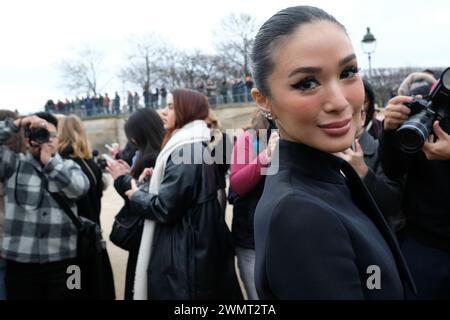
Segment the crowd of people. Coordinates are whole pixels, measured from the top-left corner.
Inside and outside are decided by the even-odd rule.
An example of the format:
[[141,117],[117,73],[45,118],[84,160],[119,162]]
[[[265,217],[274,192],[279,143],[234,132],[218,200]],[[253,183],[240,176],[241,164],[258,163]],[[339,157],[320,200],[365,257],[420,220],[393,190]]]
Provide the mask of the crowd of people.
[[[57,114],[75,114],[82,118],[101,115],[107,115],[130,114],[134,111],[141,108],[149,108],[156,109],[163,108],[166,104],[168,91],[165,86],[152,88],[146,86],[141,96],[135,91],[128,91],[126,100],[122,99],[117,91],[113,97],[109,97],[108,93],[70,99],[58,100],[49,99],[44,106],[45,112]],[[243,79],[234,79],[231,83],[224,79],[217,83],[211,80],[206,82],[202,81],[195,84],[195,90],[206,95],[210,106],[214,107],[218,105],[229,104],[253,103],[250,93],[253,85],[250,74]]]
[[167,94],[167,90],[163,87],[152,90],[145,88],[142,95],[143,97],[143,104],[140,103],[140,95],[135,91],[134,93],[128,90],[126,104],[124,103],[117,91],[114,96],[115,97],[109,98],[108,93],[91,96],[87,95],[86,97],[76,98],[71,100],[67,99],[63,101],[59,100],[55,103],[52,99],[49,99],[44,106],[45,112],[57,114],[75,114],[81,117],[86,117],[102,115],[116,115],[120,114],[133,113],[133,111],[143,107],[157,109],[161,106],[164,106]]
[[[441,77],[425,72],[411,74],[399,86],[398,92],[380,112],[369,80],[361,78],[354,49],[343,25],[327,12],[309,5],[283,9],[264,23],[256,36],[251,54],[252,70],[248,91],[257,108],[247,126],[236,137],[222,130],[210,107],[212,84],[198,90],[176,89],[168,93],[161,113],[151,108],[139,108],[138,94],[129,92],[129,116],[124,126],[128,144],[121,150],[114,146],[102,172],[94,155],[81,120],[72,109],[57,118],[48,111],[24,117],[7,110],[0,111],[0,299],[84,299],[83,295],[67,287],[67,268],[77,264],[77,230],[54,197],[55,192],[65,199],[73,212],[100,225],[101,200],[107,173],[113,178],[115,191],[123,198],[123,205],[117,213],[110,238],[113,243],[129,252],[124,296],[126,300],[195,299],[253,300],[262,299],[450,299],[450,205],[445,199],[450,187],[450,123],[442,110],[414,110],[417,105],[450,105],[450,71]],[[426,134],[414,152],[407,148],[416,141],[411,132],[399,139],[399,128]],[[231,231],[225,222],[226,203],[233,205]]]

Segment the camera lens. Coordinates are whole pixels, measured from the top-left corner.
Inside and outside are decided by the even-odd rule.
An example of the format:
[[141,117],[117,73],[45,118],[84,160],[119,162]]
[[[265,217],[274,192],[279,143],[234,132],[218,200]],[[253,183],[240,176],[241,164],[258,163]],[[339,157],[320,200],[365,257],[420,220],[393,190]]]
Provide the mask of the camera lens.
[[425,110],[413,116],[409,119],[398,129],[396,133],[400,144],[400,148],[403,152],[411,154],[420,151],[423,145],[430,134],[433,121],[434,113],[427,110]]
[[48,142],[50,138],[50,134],[48,130],[44,128],[31,128],[27,130],[25,134],[27,138],[31,141],[33,141],[39,144],[47,143]]
[[49,135],[49,131],[43,128],[38,128],[36,131],[36,142],[40,143],[41,144],[46,143],[48,142],[50,137]]

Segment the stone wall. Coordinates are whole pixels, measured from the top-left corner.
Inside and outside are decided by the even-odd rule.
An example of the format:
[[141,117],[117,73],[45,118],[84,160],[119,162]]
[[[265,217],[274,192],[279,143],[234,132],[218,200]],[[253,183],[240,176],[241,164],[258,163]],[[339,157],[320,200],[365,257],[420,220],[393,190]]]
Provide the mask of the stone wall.
[[[107,153],[108,151],[104,145],[118,142],[122,148],[126,143],[126,137],[123,128],[128,115],[121,115],[119,116],[108,116],[85,119],[83,119],[88,137],[92,147],[97,149],[102,153]],[[239,105],[230,107],[213,109],[213,111],[220,123],[223,129],[236,129],[244,127],[250,120],[253,112],[256,108],[255,105]]]

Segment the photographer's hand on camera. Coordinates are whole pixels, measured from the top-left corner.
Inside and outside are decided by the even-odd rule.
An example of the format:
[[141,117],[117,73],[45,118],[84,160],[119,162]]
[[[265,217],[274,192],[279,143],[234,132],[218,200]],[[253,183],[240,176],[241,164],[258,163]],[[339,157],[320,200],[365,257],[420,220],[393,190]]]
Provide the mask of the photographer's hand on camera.
[[384,130],[395,130],[399,128],[408,118],[411,111],[408,107],[403,104],[413,101],[413,97],[403,96],[396,96],[389,101],[385,109]]
[[48,164],[55,153],[56,151],[54,147],[49,143],[43,143],[45,144],[41,144],[36,147],[32,147],[32,148],[36,148],[38,150],[35,152],[39,152],[39,157],[40,161],[44,166]]
[[13,124],[17,127],[21,127],[25,128],[29,127],[30,128],[47,128],[47,121],[38,117],[34,115],[22,118],[16,119]]
[[[425,154],[428,160],[450,160],[450,137],[440,126],[438,121],[433,122],[433,130],[434,134],[429,136],[427,141],[424,144],[422,150]],[[438,138],[434,142],[434,135]]]
[[44,129],[48,135],[46,136],[47,140],[45,143],[39,143],[31,138],[27,139],[30,146],[30,151],[37,160],[38,158],[45,167],[48,163],[56,152],[56,146],[51,138],[57,137],[55,133],[51,136],[49,132],[49,123],[45,120],[34,115],[33,116],[25,117],[14,121],[14,125],[19,128],[32,129]]

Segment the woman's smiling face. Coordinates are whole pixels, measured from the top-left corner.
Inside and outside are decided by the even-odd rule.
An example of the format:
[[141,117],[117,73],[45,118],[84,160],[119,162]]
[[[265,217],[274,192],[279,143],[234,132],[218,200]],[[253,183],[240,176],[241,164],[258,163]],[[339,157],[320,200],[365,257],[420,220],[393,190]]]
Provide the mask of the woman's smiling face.
[[352,45],[344,30],[336,24],[328,21],[318,21],[300,26],[291,35],[279,40],[272,55],[273,69],[267,80],[270,93],[269,97],[256,98],[258,105],[272,112],[276,120],[282,139],[303,143],[317,149],[331,153],[345,150],[350,146],[355,137],[355,133],[361,119],[360,113],[364,100],[364,90],[362,81],[358,72],[358,66]]

